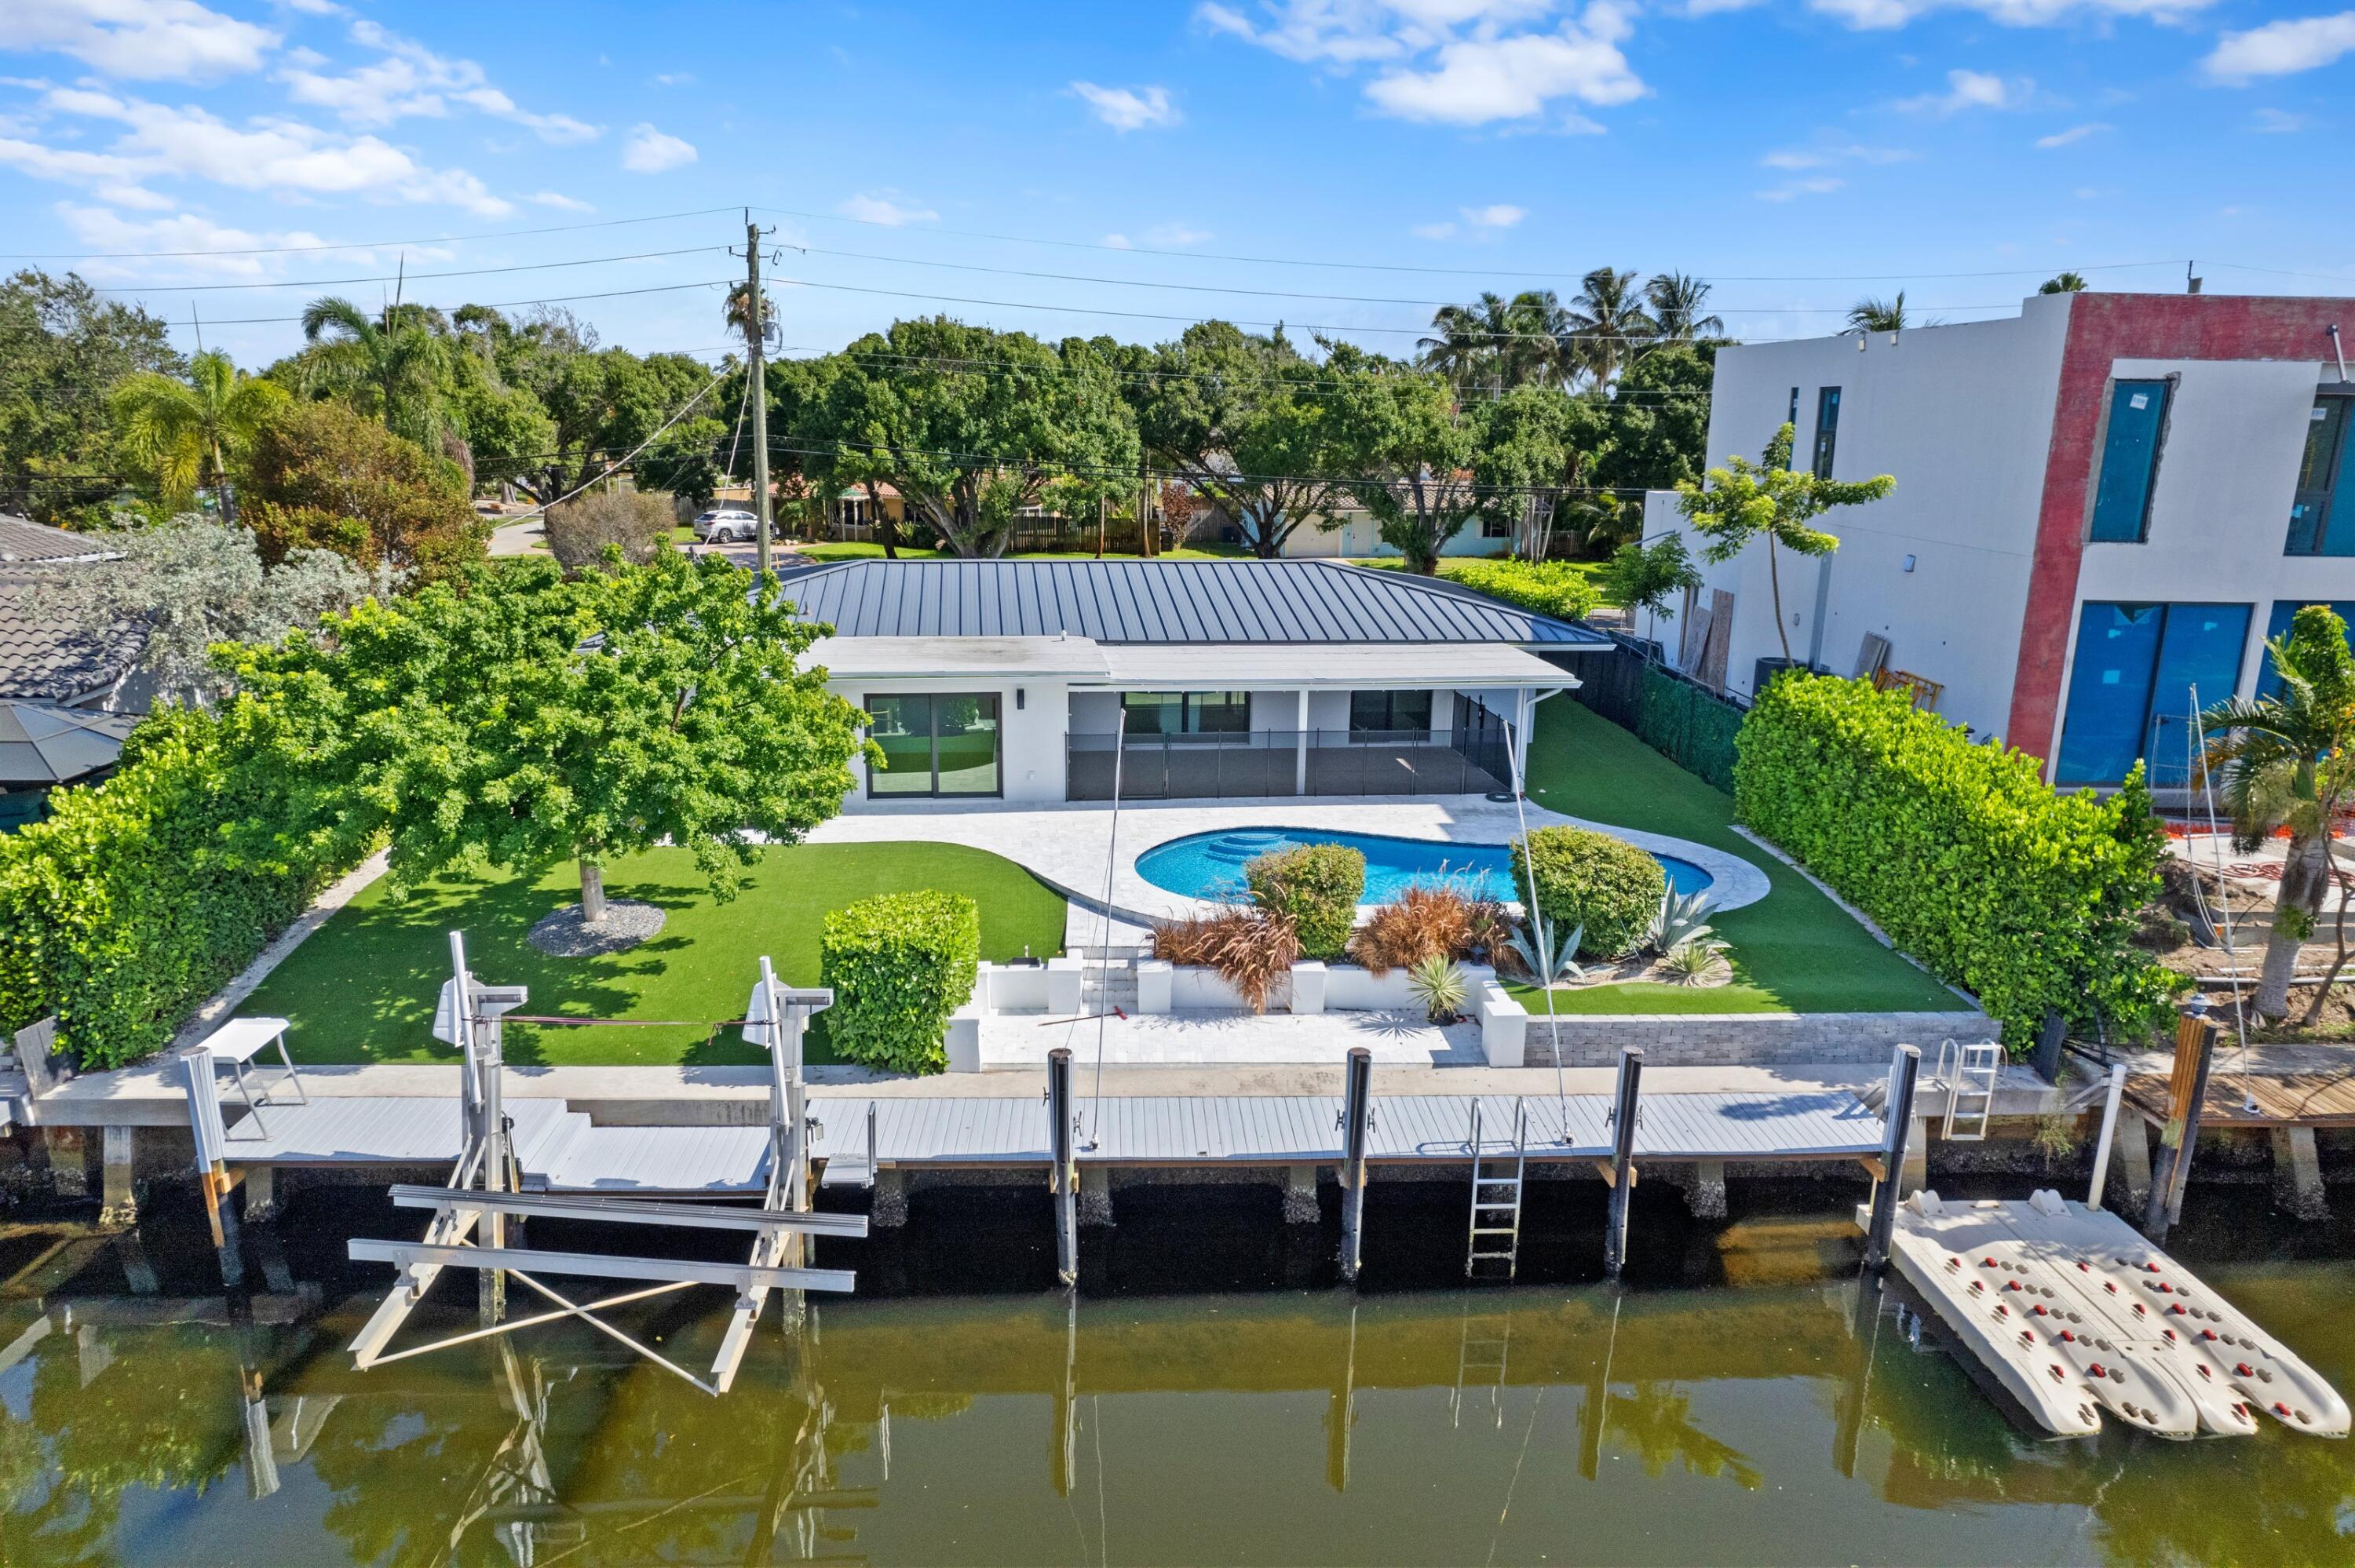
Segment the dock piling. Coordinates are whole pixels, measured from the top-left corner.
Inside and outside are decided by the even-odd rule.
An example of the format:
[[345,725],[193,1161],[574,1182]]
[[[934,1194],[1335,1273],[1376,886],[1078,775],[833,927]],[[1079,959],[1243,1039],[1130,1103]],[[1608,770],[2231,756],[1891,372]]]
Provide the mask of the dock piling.
[[2125,1063],[2117,1063],[2111,1069],[2093,1165],[2093,1171],[2085,1206],[2096,1212],[2102,1208],[2121,1107],[2126,1074]]
[[1366,1046],[1351,1047],[1345,1068],[1342,1161],[1340,1171],[1342,1207],[1342,1233],[1339,1255],[1340,1277],[1352,1284],[1359,1278],[1362,1263],[1362,1232],[1369,1137],[1371,1110],[1370,1093],[1371,1053]]
[[1918,1046],[1900,1044],[1893,1053],[1884,1112],[1887,1129],[1880,1175],[1873,1192],[1864,1262],[1867,1270],[1876,1274],[1886,1268],[1902,1184],[1899,1178],[1905,1162],[1913,1124],[1913,1113],[1920,1060]]
[[1618,1279],[1624,1267],[1630,1198],[1634,1182],[1633,1155],[1638,1111],[1643,1053],[1639,1047],[1625,1046],[1621,1052],[1614,1116],[1614,1145],[1605,1238],[1605,1271],[1608,1277]]
[[2211,1063],[2215,1027],[2206,1017],[2206,1002],[2198,1001],[2185,1008],[2177,1032],[2174,1069],[2171,1076],[2169,1114],[2161,1133],[2160,1158],[2154,1176],[2143,1230],[2153,1243],[2163,1244],[2169,1226],[2179,1217],[2183,1192],[2194,1148]]
[[1077,1170],[1076,1166],[1072,1088],[1072,1055],[1069,1047],[1056,1047],[1049,1054],[1048,1111],[1050,1120],[1050,1192],[1054,1201],[1058,1247],[1058,1276],[1064,1285],[1075,1285],[1078,1276]]

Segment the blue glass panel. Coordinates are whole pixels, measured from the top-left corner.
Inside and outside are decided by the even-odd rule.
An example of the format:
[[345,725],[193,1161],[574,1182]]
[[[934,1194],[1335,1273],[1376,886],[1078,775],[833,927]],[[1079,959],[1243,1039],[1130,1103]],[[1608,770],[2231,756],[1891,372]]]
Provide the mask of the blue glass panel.
[[[2267,643],[2287,632],[2296,611],[2307,604],[2326,601],[2275,600],[2269,616],[2265,634]],[[2269,647],[2261,654],[2261,671],[2255,694],[2261,698],[2277,695],[2281,687]],[[2355,648],[2355,601],[2328,601],[2329,608],[2349,624],[2349,642]]]
[[2140,542],[2146,535],[2151,485],[2168,393],[2166,381],[2120,381],[2114,386],[2090,536],[2094,542]]
[[2155,663],[2164,620],[2164,606],[2146,604],[2088,603],[2083,607],[2062,742],[2056,767],[2056,781],[2065,785],[2114,783],[2125,778],[2140,753]]
[[2168,606],[2151,699],[2151,715],[2143,750],[2154,783],[2178,781],[2190,775],[2190,737],[2192,728],[2191,705],[2195,695],[2202,710],[2234,694],[2253,611],[2247,604],[2192,604]]

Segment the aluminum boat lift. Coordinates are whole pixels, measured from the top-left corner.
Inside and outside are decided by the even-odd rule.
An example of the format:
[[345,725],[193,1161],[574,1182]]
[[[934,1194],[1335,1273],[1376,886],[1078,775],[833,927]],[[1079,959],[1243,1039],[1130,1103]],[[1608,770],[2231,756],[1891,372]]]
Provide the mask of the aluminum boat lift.
[[[443,984],[433,1033],[461,1050],[457,1098],[318,1098],[306,1105],[263,1105],[232,1128],[225,1127],[208,1059],[195,1052],[184,1060],[200,1175],[226,1272],[234,1275],[237,1251],[229,1167],[428,1163],[456,1156],[442,1186],[393,1186],[395,1205],[431,1213],[421,1240],[352,1239],[352,1259],[394,1263],[401,1277],[349,1346],[360,1369],[571,1317],[715,1395],[730,1388],[772,1291],[852,1290],[852,1271],[807,1267],[808,1237],[864,1237],[866,1217],[810,1212],[811,1136],[801,1054],[807,1019],[832,1003],[831,991],[785,988],[764,957],[742,1021],[744,1039],[770,1052],[770,1114],[766,1127],[596,1127],[560,1100],[504,1098],[501,1018],[525,1003],[525,988],[484,986],[466,969],[462,936],[451,934],[453,978]],[[597,1315],[612,1308],[702,1285],[732,1287],[737,1298],[708,1377],[698,1377]],[[537,1249],[521,1244],[520,1225],[534,1218],[667,1229],[734,1232],[751,1238],[743,1263]],[[483,1327],[395,1351],[390,1345],[443,1269],[479,1270]],[[628,1283],[620,1292],[578,1302],[544,1283],[541,1274]],[[549,1301],[547,1311],[507,1317],[504,1284],[509,1277]],[[710,1201],[758,1199],[756,1208]]]

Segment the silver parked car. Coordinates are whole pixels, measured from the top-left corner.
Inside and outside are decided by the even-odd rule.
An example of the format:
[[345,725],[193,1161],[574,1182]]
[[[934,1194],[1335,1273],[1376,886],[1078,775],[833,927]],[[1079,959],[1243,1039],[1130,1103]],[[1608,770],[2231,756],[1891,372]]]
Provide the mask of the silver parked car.
[[716,507],[699,514],[691,523],[693,535],[698,542],[714,543],[751,542],[757,536],[758,520],[751,511],[737,507]]

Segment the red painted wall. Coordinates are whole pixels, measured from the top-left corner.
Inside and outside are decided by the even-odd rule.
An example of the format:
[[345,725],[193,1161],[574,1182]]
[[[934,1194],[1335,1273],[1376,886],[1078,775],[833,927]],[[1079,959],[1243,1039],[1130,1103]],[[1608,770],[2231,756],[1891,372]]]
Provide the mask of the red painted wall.
[[2049,451],[2006,742],[2046,759],[2055,747],[2073,611],[2087,529],[2104,394],[2117,358],[2328,361],[2332,352],[2326,327],[2343,321],[2342,333],[2355,337],[2355,301],[2297,298],[2086,293],[2073,297],[2063,355],[2055,420]]

